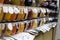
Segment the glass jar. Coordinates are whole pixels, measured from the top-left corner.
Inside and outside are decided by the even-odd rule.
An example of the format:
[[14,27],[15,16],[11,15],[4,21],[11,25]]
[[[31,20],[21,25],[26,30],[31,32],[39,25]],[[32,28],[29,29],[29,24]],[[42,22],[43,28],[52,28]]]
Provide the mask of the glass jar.
[[25,22],[20,22],[19,25],[18,29],[18,33],[25,31],[24,30],[24,26],[25,28],[24,23]]
[[[3,8],[4,16],[4,20],[10,20],[11,14],[13,14],[13,8],[11,7],[5,7]],[[5,13],[4,11],[5,9]]]
[[29,25],[27,21],[24,21],[25,24],[23,25],[25,25],[24,30],[24,31],[27,30],[28,26]]
[[32,8],[32,18],[37,18],[38,16],[38,10],[36,8]]
[[46,10],[44,8],[40,8],[41,11],[40,16],[41,17],[46,17],[45,12],[46,14]]
[[24,12],[25,16],[24,15],[25,18],[23,19],[27,19],[28,15],[28,8],[24,8]]
[[15,12],[11,15],[10,20],[16,20],[17,16],[19,12],[19,11],[16,7],[12,7],[15,9],[12,10]]
[[11,34],[12,35],[16,34],[17,26],[16,28],[16,23],[12,23],[12,27],[13,27]]
[[32,20],[28,21],[26,22],[28,22],[28,26],[27,30],[32,29]]
[[23,8],[18,10],[20,10],[20,12],[18,13],[17,20],[23,20],[25,15],[24,12]]
[[37,19],[34,19],[32,22],[32,29],[36,28],[38,25]]
[[7,23],[6,26],[6,30],[4,34],[8,36],[11,35],[12,30],[13,28],[12,23]]
[[38,13],[38,19],[40,16],[40,12],[41,14],[40,8],[37,9]]
[[40,26],[44,25],[46,23],[46,19],[45,18],[41,18],[40,22]]
[[28,19],[32,18],[32,9],[28,9]]

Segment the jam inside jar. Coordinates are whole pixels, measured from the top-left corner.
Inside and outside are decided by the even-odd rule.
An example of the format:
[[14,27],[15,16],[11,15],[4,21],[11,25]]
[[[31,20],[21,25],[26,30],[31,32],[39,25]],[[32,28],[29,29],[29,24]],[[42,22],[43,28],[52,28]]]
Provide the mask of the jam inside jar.
[[13,10],[15,12],[11,15],[10,20],[16,20],[18,14],[18,10],[15,6]]
[[23,20],[25,15],[24,10],[22,9],[18,9],[21,11],[18,13],[17,20]]

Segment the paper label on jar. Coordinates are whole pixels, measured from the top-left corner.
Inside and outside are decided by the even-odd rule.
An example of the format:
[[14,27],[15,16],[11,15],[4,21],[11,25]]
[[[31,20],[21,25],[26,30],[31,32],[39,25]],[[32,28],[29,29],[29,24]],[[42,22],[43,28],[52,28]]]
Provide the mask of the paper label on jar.
[[9,13],[12,14],[14,13],[13,8],[14,7],[9,7]]
[[17,14],[21,11],[17,8],[15,7],[14,7],[14,13]]
[[38,13],[37,9],[35,8],[31,10],[35,13]]
[[12,24],[13,23],[8,23],[7,26],[9,30],[12,30],[13,29]]
[[3,12],[6,13],[8,12],[8,7],[7,6],[3,6]]
[[2,30],[4,30],[5,26],[5,24],[1,24]]
[[26,8],[24,8],[24,13],[28,14],[28,9]]

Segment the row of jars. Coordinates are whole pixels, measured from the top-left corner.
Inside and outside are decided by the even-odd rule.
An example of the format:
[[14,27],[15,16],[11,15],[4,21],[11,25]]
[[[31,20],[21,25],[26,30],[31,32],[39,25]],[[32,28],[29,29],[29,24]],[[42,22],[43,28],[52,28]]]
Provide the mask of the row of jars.
[[[0,37],[1,35],[1,34],[8,35],[12,35],[22,32],[26,30],[33,29],[37,27],[41,26],[48,22],[46,18],[40,18],[42,19],[37,19],[29,20],[21,22],[9,23],[0,23]],[[55,18],[49,18],[48,17],[49,21],[51,21]]]
[[[18,1],[14,0],[0,0],[0,3],[9,4],[19,5],[24,6],[24,5],[29,6],[35,6],[39,5],[43,2],[48,0],[16,0]],[[38,5],[36,5],[36,4],[37,4]]]
[[44,17],[47,16],[53,16],[51,17],[57,16],[57,13],[51,13],[50,14],[51,10],[43,8],[29,8],[25,7],[27,8],[22,7],[18,7],[14,6],[13,7],[11,6],[2,6],[4,7],[0,7],[0,21],[3,20],[20,20],[32,18]]

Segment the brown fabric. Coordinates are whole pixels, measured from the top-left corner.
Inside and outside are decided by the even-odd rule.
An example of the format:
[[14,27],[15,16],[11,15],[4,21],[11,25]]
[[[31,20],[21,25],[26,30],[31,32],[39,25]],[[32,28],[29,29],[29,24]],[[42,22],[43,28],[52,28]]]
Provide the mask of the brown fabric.
[[4,1],[5,0],[0,0],[0,3],[3,3]]

